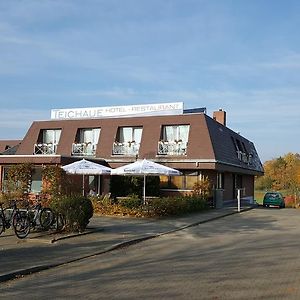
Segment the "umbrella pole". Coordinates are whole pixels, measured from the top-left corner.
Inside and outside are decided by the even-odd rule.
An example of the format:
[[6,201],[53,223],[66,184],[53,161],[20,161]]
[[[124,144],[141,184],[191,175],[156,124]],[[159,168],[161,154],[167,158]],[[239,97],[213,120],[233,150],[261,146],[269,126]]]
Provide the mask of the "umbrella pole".
[[98,175],[98,194],[100,197],[101,191],[101,185],[100,187],[101,181],[101,177],[102,176]]
[[144,173],[144,181],[143,194],[144,198],[143,196],[144,200],[143,198],[144,204],[145,206],[146,202],[146,176]]
[[84,190],[84,174],[83,177],[82,187],[83,197],[85,195]]

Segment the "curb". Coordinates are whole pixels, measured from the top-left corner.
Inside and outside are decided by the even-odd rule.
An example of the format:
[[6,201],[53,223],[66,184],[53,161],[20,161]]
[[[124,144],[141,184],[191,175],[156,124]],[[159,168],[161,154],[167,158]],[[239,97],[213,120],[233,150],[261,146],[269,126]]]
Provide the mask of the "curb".
[[[24,269],[19,270],[6,274],[0,275],[0,283],[9,281],[24,276],[39,272],[46,270],[75,262],[95,256],[101,255],[107,253],[133,245],[140,243],[144,241],[152,239],[179,231],[202,224],[217,220],[223,218],[236,214],[249,211],[255,208],[257,206],[253,206],[241,210],[240,212],[236,211],[231,212],[218,216],[186,225],[181,227],[164,232],[141,237],[130,240],[113,245],[99,252],[72,259],[68,261],[63,262],[54,264],[41,265]],[[69,238],[93,233],[102,230],[97,230],[84,233],[74,234],[51,240],[51,243],[57,242],[57,241]]]

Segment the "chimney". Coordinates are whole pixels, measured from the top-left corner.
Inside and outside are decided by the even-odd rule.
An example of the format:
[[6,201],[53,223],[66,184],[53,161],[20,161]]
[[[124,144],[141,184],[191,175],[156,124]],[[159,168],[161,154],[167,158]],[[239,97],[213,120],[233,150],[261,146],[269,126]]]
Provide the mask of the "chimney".
[[226,126],[226,112],[221,109],[220,109],[217,111],[213,112],[213,119],[223,125]]

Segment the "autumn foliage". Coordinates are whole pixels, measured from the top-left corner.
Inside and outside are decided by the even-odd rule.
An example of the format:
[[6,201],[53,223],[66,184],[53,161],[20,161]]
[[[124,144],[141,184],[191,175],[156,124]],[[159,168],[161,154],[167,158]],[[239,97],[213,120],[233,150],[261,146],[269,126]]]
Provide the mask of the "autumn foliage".
[[265,175],[257,178],[255,184],[257,190],[283,190],[287,191],[292,194],[297,194],[300,190],[300,154],[289,153],[284,156],[267,161],[264,163],[264,167]]

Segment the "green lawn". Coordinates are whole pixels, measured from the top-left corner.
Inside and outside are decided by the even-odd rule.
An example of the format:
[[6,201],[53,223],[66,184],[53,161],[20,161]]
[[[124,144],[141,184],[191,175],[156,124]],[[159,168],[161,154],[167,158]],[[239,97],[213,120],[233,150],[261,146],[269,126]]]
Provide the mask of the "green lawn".
[[262,205],[263,201],[263,196],[264,198],[265,191],[255,191],[254,194],[254,199],[255,199],[257,203]]

